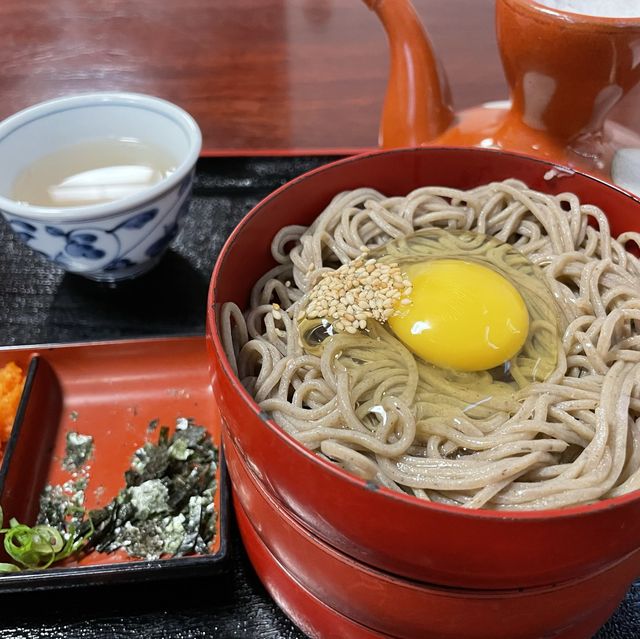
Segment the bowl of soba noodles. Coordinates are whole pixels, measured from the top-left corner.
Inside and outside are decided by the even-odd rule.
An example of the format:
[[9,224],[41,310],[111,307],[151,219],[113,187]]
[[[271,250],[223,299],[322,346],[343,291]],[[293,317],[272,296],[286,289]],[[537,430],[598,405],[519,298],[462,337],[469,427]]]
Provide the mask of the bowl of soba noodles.
[[[420,148],[378,152],[333,162],[291,181],[258,204],[236,228],[220,254],[211,280],[207,332],[214,387],[223,417],[225,440],[237,450],[239,462],[265,495],[314,539],[365,566],[405,579],[446,588],[493,589],[542,588],[587,578],[611,569],[640,548],[640,200],[591,177],[524,156],[486,149]],[[238,503],[251,518],[251,504],[238,473],[230,469]],[[627,571],[615,583],[623,592],[635,576]]]

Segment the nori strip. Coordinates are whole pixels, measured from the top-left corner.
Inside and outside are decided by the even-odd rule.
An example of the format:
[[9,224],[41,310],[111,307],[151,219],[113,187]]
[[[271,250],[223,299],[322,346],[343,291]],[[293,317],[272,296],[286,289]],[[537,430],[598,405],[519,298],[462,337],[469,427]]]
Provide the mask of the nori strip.
[[[130,469],[125,474],[125,486],[111,503],[101,509],[91,511],[89,515],[94,527],[94,532],[87,545],[87,549],[93,548],[100,552],[112,552],[123,547],[131,556],[152,559],[163,555],[178,556],[195,553],[206,554],[215,535],[216,514],[213,505],[213,497],[216,489],[215,474],[219,455],[207,430],[189,420],[180,418],[173,436],[169,437],[169,429],[165,426],[160,428],[157,444],[147,443],[135,452]],[[80,532],[89,531],[89,523],[85,522]]]
[[66,441],[65,456],[62,463],[62,467],[68,471],[74,471],[81,468],[93,454],[93,437],[89,435],[85,435],[74,431],[69,431],[66,436]]

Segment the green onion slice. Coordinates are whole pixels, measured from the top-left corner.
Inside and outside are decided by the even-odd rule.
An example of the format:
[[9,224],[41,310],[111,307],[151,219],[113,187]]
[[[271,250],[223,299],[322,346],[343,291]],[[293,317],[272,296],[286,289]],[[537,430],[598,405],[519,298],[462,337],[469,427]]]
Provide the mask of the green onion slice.
[[[73,524],[63,535],[59,530],[47,525],[37,525],[33,527],[22,524],[12,518],[8,528],[2,528],[3,518],[2,508],[0,506],[0,534],[4,534],[3,547],[11,559],[24,568],[31,569],[42,569],[47,568],[56,562],[66,558],[80,550],[92,535],[94,531],[93,522],[89,516],[88,520],[90,525],[88,533],[77,539]],[[8,563],[0,563],[0,574],[22,570],[18,565]]]

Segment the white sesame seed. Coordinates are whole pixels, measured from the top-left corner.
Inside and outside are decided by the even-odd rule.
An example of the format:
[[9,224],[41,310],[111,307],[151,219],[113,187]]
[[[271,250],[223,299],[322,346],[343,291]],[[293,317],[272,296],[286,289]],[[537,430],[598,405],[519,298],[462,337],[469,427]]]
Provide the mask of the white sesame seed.
[[[384,323],[393,313],[393,306],[402,297],[407,297],[411,291],[411,283],[396,263],[379,263],[376,259],[360,256],[351,262],[341,265],[335,271],[325,268],[317,277],[316,285],[310,291],[306,309],[299,312],[297,316],[299,321],[305,318],[326,318],[334,322],[334,331],[339,332],[350,329],[356,330],[366,327],[367,319],[372,318]],[[274,308],[277,312],[280,307],[274,304]],[[310,280],[315,279],[310,271]],[[310,269],[314,267],[312,262]]]

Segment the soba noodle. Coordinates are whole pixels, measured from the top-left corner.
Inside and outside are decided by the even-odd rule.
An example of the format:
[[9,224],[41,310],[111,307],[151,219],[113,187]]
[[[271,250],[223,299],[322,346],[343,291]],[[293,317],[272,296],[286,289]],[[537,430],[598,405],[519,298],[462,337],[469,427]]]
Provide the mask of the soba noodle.
[[[232,366],[257,403],[292,437],[350,472],[381,485],[425,500],[474,508],[511,509],[545,509],[590,502],[640,489],[640,261],[624,248],[629,242],[640,246],[640,235],[631,232],[612,239],[605,214],[595,206],[581,204],[575,194],[546,195],[512,179],[464,191],[441,187],[419,188],[405,197],[387,197],[367,187],[339,194],[309,227],[284,227],[273,240],[272,253],[278,265],[256,282],[246,313],[230,302],[221,307],[223,342]],[[423,364],[387,330],[372,328],[373,347],[352,334],[335,334],[316,355],[304,349],[296,319],[307,295],[322,274],[394,239],[431,227],[471,231],[507,242],[538,267],[553,297],[562,332],[554,368],[543,381],[530,380],[511,386],[494,381],[487,372],[463,374]]]

